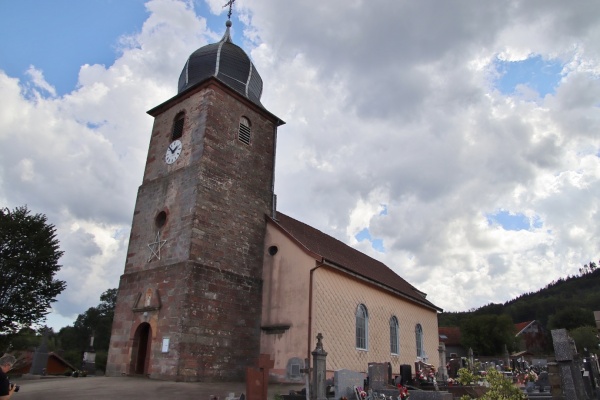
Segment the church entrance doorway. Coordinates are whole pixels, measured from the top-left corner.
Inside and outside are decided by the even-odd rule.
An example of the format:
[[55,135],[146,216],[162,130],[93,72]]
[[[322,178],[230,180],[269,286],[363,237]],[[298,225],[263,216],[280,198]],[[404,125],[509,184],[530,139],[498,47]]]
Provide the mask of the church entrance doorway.
[[149,359],[151,343],[151,325],[145,322],[139,325],[135,333],[132,348],[130,370],[133,374],[140,375],[146,375],[148,372]]

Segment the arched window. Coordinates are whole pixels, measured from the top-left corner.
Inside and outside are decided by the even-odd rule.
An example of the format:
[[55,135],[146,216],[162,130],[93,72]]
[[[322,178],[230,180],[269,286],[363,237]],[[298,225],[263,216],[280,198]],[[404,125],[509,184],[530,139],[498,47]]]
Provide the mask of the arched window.
[[185,114],[184,112],[181,112],[176,115],[173,124],[172,132],[172,136],[171,141],[181,138],[183,133]]
[[390,320],[390,352],[393,354],[399,354],[399,327],[397,318],[393,315]]
[[421,324],[417,324],[415,328],[416,343],[417,357],[423,358],[425,355],[424,351],[423,334],[423,330]]
[[366,307],[362,303],[357,307],[356,314],[356,348],[366,350],[368,345],[368,315]]
[[240,120],[239,124],[238,139],[245,144],[249,145],[250,144],[251,134],[251,125],[249,120],[245,117],[241,117]]

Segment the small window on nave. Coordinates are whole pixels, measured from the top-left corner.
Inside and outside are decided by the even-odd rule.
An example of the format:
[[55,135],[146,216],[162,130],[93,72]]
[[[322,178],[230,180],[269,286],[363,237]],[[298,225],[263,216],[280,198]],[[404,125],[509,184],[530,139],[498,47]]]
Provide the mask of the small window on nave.
[[415,326],[416,346],[417,357],[422,358],[425,356],[424,347],[423,329],[420,323]]
[[368,315],[367,308],[363,304],[359,304],[356,311],[356,349],[367,350],[368,348]]
[[249,120],[245,117],[241,117],[239,122],[238,139],[243,143],[248,145],[250,144],[251,134],[251,125]]
[[174,120],[172,131],[172,136],[171,141],[178,139],[182,137],[184,125],[185,117],[185,112],[181,112],[176,115],[176,116]]
[[399,328],[398,319],[394,316],[392,316],[390,320],[390,350],[391,354],[395,354],[395,355],[399,354]]

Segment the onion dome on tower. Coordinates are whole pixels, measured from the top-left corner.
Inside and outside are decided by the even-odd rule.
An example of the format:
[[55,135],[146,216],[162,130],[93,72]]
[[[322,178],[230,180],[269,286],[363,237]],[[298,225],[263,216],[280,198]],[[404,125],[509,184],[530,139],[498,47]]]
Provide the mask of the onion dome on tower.
[[226,23],[226,31],[222,39],[218,42],[201,47],[190,55],[179,77],[178,94],[211,77],[215,78],[261,107],[260,99],[262,92],[263,82],[254,65],[245,51],[232,42],[230,30],[232,24],[229,19]]

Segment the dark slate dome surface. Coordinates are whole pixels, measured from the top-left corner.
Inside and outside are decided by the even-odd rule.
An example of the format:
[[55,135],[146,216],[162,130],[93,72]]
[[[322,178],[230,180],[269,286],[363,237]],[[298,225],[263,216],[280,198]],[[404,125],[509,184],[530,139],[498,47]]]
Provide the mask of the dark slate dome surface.
[[212,76],[261,107],[260,98],[262,93],[263,83],[261,78],[249,57],[241,48],[233,43],[230,34],[231,21],[227,21],[227,29],[222,39],[217,43],[207,45],[200,48],[190,55],[179,77],[178,94]]

